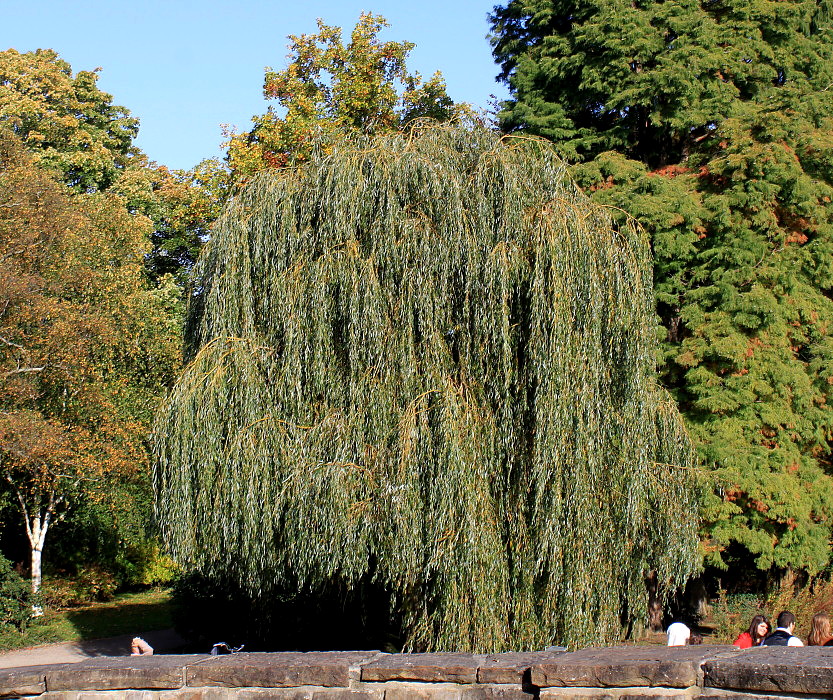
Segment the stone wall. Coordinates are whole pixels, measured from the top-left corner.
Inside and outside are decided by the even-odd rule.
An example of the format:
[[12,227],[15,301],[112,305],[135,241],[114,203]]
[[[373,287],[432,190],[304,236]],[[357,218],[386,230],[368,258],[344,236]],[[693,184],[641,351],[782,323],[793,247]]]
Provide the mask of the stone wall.
[[241,653],[223,656],[197,655],[161,655],[146,657],[101,657],[77,663],[0,670],[0,698],[38,698],[45,700],[260,700],[518,700],[563,698],[573,700],[714,700],[730,698],[823,698],[833,700],[833,647],[736,649],[732,646],[702,646],[669,648],[659,646],[592,648],[571,652],[541,652],[480,655],[461,653],[433,654],[387,654],[376,652]]

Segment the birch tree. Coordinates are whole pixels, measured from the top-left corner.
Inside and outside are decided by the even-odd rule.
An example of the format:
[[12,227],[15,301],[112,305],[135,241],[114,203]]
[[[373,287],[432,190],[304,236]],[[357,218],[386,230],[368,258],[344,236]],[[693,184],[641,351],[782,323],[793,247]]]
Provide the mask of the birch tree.
[[66,514],[76,498],[108,498],[107,483],[130,478],[148,465],[144,442],[150,416],[179,359],[178,318],[169,312],[179,293],[171,280],[167,287],[151,288],[145,282],[143,253],[149,249],[150,220],[129,215],[122,199],[114,195],[74,193],[33,162],[18,137],[0,130],[0,473],[13,492],[30,543],[33,591],[39,589],[44,546],[52,526]]
[[64,517],[66,513],[65,502],[76,492],[82,477],[73,463],[75,452],[68,443],[70,438],[65,427],[44,420],[40,415],[26,411],[3,411],[0,415],[0,472],[10,486],[19,507],[30,549],[31,583],[32,593],[37,594],[41,587],[43,549],[50,526]]

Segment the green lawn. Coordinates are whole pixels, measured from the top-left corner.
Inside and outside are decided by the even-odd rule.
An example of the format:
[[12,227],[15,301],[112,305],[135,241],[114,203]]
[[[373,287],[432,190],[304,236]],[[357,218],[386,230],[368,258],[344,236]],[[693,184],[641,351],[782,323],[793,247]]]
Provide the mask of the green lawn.
[[0,650],[10,650],[51,643],[90,640],[130,633],[139,633],[172,627],[170,593],[165,589],[152,589],[147,591],[117,595],[112,601],[58,610],[46,609],[42,617],[33,620],[31,625],[22,634],[12,630],[0,630]]

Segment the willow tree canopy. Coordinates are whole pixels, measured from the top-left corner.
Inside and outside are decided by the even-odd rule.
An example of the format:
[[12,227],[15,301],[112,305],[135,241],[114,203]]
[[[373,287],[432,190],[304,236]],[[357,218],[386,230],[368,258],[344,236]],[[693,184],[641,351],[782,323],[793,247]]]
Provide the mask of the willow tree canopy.
[[675,409],[654,381],[655,341],[649,251],[638,227],[616,228],[607,212],[578,192],[545,141],[499,137],[482,127],[424,126],[410,132],[360,140],[318,154],[302,168],[261,174],[228,206],[194,272],[195,294],[189,319],[190,362],[158,419],[156,434],[158,513],[170,550],[180,562],[218,580],[232,581],[256,600],[268,601],[277,589],[315,590],[336,579],[350,586],[369,576],[391,593],[408,649],[493,650],[540,648],[546,644],[600,642],[621,634],[621,615],[645,616],[644,573],[654,569],[663,583],[683,582],[697,567],[691,449]]

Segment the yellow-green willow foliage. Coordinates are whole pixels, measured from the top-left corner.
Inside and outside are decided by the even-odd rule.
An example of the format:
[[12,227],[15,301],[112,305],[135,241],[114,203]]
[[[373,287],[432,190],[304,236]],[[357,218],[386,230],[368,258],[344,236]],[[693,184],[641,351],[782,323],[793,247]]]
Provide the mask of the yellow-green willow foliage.
[[615,639],[621,632],[620,612],[645,617],[644,573],[655,569],[665,584],[682,583],[698,566],[691,478],[693,455],[675,409],[654,382],[655,347],[648,247],[638,227],[616,228],[607,212],[578,192],[545,141],[499,137],[480,127],[426,125],[407,134],[391,134],[346,144],[295,170],[262,173],[228,206],[194,272],[195,297],[190,316],[191,361],[158,419],[156,440],[158,512],[167,542],[178,561],[266,600],[277,588],[315,589],[335,580],[351,585],[368,576],[389,590],[402,619],[405,644],[412,649],[489,651],[539,648],[553,642],[577,644]]

